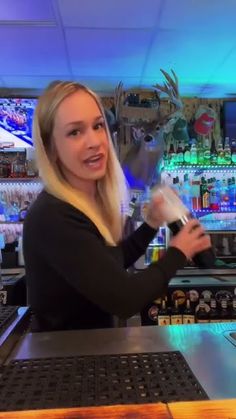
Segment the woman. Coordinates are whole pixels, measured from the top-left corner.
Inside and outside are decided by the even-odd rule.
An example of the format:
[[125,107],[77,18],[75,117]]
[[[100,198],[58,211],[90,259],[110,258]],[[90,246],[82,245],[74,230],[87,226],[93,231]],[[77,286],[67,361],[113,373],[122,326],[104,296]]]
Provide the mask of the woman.
[[184,266],[187,258],[191,258],[196,252],[210,247],[210,238],[205,235],[198,221],[190,221],[177,236],[172,239],[166,254],[159,262],[153,264],[144,271],[136,274],[131,274],[126,271],[144,252],[163,220],[158,217],[158,200],[153,199],[147,210],[146,222],[126,240],[122,240],[122,231],[124,223],[124,214],[120,211],[126,201],[126,185],[123,173],[114,151],[102,107],[96,95],[84,86],[71,82],[56,82],[51,85],[40,98],[34,115],[34,137],[38,165],[45,188],[32,206],[26,218],[24,226],[24,253],[26,268],[28,300],[34,314],[32,331],[61,330],[108,327],[112,326],[112,315],[126,318],[140,311],[145,305],[166,292],[169,281],[176,271]]

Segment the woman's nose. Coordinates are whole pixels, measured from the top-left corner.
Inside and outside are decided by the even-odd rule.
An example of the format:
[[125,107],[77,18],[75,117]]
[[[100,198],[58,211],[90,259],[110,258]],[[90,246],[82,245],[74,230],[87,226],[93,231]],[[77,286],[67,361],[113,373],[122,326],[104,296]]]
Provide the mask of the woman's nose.
[[99,147],[101,142],[97,131],[93,129],[89,129],[87,133],[87,145],[89,148],[93,147]]

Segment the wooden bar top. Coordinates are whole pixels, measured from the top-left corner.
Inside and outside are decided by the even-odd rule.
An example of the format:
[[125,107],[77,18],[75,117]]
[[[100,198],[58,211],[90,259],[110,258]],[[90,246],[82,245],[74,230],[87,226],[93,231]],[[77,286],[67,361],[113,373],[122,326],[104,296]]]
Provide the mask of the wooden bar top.
[[236,419],[236,399],[227,399],[223,400],[211,400],[205,401],[187,402],[183,402],[169,403],[168,408],[171,415],[170,417],[174,419]]
[[167,405],[160,403],[156,404],[132,405],[103,406],[99,407],[87,407],[64,409],[52,409],[11,412],[4,412],[0,413],[0,419],[126,419],[152,419],[156,418],[161,419],[172,419],[168,412]]
[[152,419],[156,418],[161,419],[236,419],[236,399],[226,399],[226,400],[186,402],[180,402],[164,404],[162,403],[154,404],[132,405],[101,406],[99,407],[84,407],[64,409],[52,409],[10,412],[0,412],[0,419]]

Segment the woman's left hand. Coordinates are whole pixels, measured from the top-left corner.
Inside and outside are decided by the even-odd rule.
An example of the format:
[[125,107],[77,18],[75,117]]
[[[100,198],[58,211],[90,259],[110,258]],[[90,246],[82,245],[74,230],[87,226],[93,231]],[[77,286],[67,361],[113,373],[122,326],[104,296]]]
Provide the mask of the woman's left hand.
[[163,218],[159,211],[159,206],[163,203],[164,199],[162,195],[154,195],[151,200],[150,203],[144,204],[142,208],[142,214],[145,221],[149,226],[155,229],[157,229],[161,226],[162,226],[165,220]]

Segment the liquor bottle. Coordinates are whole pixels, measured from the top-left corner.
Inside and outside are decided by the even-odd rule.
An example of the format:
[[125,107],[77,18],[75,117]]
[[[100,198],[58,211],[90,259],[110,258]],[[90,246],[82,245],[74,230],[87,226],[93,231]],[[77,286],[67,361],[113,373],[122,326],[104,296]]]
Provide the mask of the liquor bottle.
[[215,299],[211,299],[210,303],[209,320],[212,323],[220,322],[221,321],[220,316],[219,310],[217,308],[217,304]]
[[199,179],[195,174],[192,179],[191,190],[192,205],[192,209],[197,211],[202,209],[201,197],[200,192],[200,181]]
[[30,203],[29,201],[24,201],[24,204],[22,208],[20,209],[19,214],[19,221],[24,221],[25,218],[29,209]]
[[199,307],[197,312],[196,313],[196,319],[197,323],[208,323],[209,321],[209,315],[206,309],[204,299],[200,299],[199,303]]
[[199,165],[203,165],[205,164],[204,161],[204,151],[203,142],[203,138],[201,138],[203,137],[199,138],[197,150],[197,154],[198,162]]
[[183,181],[181,197],[184,204],[189,210],[190,212],[192,209],[192,198],[191,194],[192,192],[189,180],[188,174],[186,172],[184,175],[184,181]]
[[201,180],[200,191],[201,201],[202,209],[206,209],[210,208],[210,193],[208,189],[207,182],[204,176],[203,178],[202,176]]
[[232,160],[231,154],[231,150],[230,146],[229,137],[227,137],[225,138],[224,151],[224,164],[229,165],[231,164]]
[[234,298],[232,304],[232,309],[230,314],[231,320],[232,322],[236,322],[236,298]]
[[2,233],[0,233],[0,309],[2,304],[6,304],[7,292],[8,291],[4,290],[4,284],[2,274],[2,266],[1,268],[2,262],[2,249],[3,249],[5,245],[5,241],[4,234]]
[[232,139],[231,146],[231,159],[233,164],[236,164],[236,139]]
[[[184,146],[184,163],[185,165],[189,165],[190,163],[190,147],[188,141],[187,141]],[[236,163],[236,158],[235,161]]]
[[174,166],[176,162],[176,154],[175,152],[173,140],[171,140],[169,149],[168,154],[168,159],[169,165]]
[[230,312],[228,308],[228,304],[226,299],[222,299],[221,301],[221,305],[220,316],[221,322],[229,322],[231,321],[230,317]]
[[213,178],[209,178],[207,181],[207,186],[210,194],[212,187],[213,189]]
[[35,159],[35,153],[33,148],[27,148],[26,151],[26,165],[27,177],[36,177],[38,174],[38,172]]
[[220,198],[217,187],[216,186],[216,180],[214,177],[212,181],[212,186],[210,190],[210,198],[209,196],[210,207],[213,211],[217,211],[219,210],[219,206]]
[[191,300],[187,299],[186,304],[186,306],[183,313],[183,324],[191,324],[195,323],[195,318],[194,311],[191,307],[190,301]]
[[236,187],[235,178],[234,175],[231,179],[232,195],[232,205],[234,209],[236,206]]
[[231,209],[235,209],[236,203],[236,192],[235,177],[233,177],[228,179],[228,188],[229,204]]
[[236,254],[236,237],[234,237],[233,242],[232,252],[235,256]]
[[190,164],[193,165],[197,164],[198,162],[197,149],[196,144],[196,140],[194,139],[193,138],[191,147],[190,152]]
[[164,300],[162,300],[161,307],[158,314],[158,324],[159,326],[163,326],[170,325],[170,316],[166,307],[166,301]]
[[216,139],[212,138],[211,146],[210,155],[210,161],[211,165],[217,165],[217,156],[218,156],[216,147],[215,140]]
[[205,138],[204,149],[204,165],[208,166],[210,165],[210,161],[211,155],[210,150],[209,139],[207,138]]
[[182,313],[181,315],[180,310],[178,305],[178,301],[176,298],[174,301],[174,307],[172,309],[170,319],[172,325],[182,324],[183,320],[182,317]]
[[228,191],[228,186],[225,179],[223,179],[221,184],[220,197],[220,202],[221,210],[223,211],[227,211],[228,207],[229,209],[230,201]]
[[0,178],[4,178],[5,176],[4,160],[2,153],[0,156]]
[[20,153],[17,153],[15,158],[12,162],[11,167],[11,177],[16,178],[26,177],[26,169],[25,158],[24,156],[20,156]]
[[9,176],[10,178],[11,172],[11,164],[7,155],[4,160],[4,177],[8,178]]
[[233,207],[233,203],[232,200],[233,202],[232,191],[232,178],[228,178],[227,181],[227,186],[229,201],[229,207],[231,208]]
[[222,255],[226,256],[230,256],[231,254],[229,247],[229,238],[227,237],[223,237],[222,240]]
[[222,142],[223,141],[219,140],[217,150],[217,164],[220,165],[224,164],[224,152]]
[[181,143],[179,140],[177,149],[176,154],[176,161],[178,165],[182,166],[184,162],[184,157],[183,146],[182,141]]

